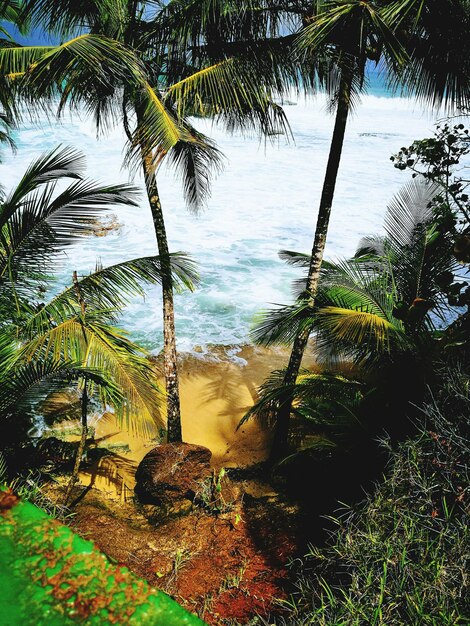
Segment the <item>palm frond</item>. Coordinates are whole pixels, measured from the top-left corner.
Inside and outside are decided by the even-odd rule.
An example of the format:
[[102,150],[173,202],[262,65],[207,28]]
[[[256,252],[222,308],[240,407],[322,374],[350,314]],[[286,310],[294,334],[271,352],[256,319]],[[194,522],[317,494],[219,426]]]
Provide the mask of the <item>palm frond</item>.
[[[74,109],[86,109],[88,113],[93,113],[97,122],[104,121],[101,112],[104,100],[108,100],[108,106],[124,87],[141,85],[145,84],[145,71],[138,57],[133,50],[105,36],[90,34],[83,34],[58,46],[40,47],[17,47],[0,49],[0,74],[11,77],[15,93],[37,109],[40,105],[50,110],[56,110],[59,116],[67,105]],[[110,124],[112,120],[108,117],[105,123]]]
[[255,81],[255,77],[250,73],[251,69],[242,65],[235,59],[231,58],[202,69],[193,73],[186,78],[170,86],[166,94],[168,100],[176,104],[176,109],[180,118],[188,115],[213,116],[219,115],[225,110],[254,108],[265,105],[268,95],[262,85]]
[[290,306],[278,306],[277,308],[262,312],[257,316],[250,334],[253,341],[258,344],[267,346],[279,343],[288,345],[292,343],[299,332],[305,329],[311,329],[313,324],[312,311],[310,306],[308,300],[301,300]]
[[[90,310],[100,311],[101,319],[114,320],[120,310],[129,302],[132,297],[145,295],[144,285],[161,283],[162,271],[160,257],[142,257],[106,267],[97,267],[94,272],[77,280],[81,296]],[[77,299],[76,285],[69,287],[44,304],[28,312],[27,318],[18,328],[17,333],[24,340],[30,340],[72,317],[80,313],[80,304]],[[198,277],[194,262],[182,253],[172,253],[170,259],[174,286],[181,289],[193,289]]]
[[126,164],[132,168],[140,168],[142,161],[142,155],[151,155],[155,163],[155,169],[159,166],[164,156],[176,145],[180,142],[189,141],[194,141],[181,123],[173,109],[165,103],[158,89],[151,86],[148,82],[144,81],[141,85],[139,90],[137,110],[137,123],[136,128],[130,139],[125,158]]
[[[51,360],[55,362],[69,361],[102,373],[107,379],[112,380],[117,388],[121,390],[124,405],[116,407],[118,415],[125,426],[148,435],[156,423],[161,424],[160,408],[162,396],[157,380],[157,371],[140,348],[131,342],[120,330],[101,323],[99,312],[87,313],[86,321],[77,316],[68,319],[26,343],[19,352],[19,359],[25,362],[38,362]],[[101,401],[106,404],[110,399],[105,388],[100,388]]]
[[395,295],[393,279],[390,273],[391,269],[389,261],[371,263],[368,259],[355,259],[349,260],[339,260],[324,267],[322,272],[320,290],[317,300],[320,305],[342,306],[369,310],[383,317],[390,319],[392,308],[392,300]]
[[343,52],[354,56],[365,61],[372,46],[380,45],[385,53],[397,66],[401,66],[408,58],[406,49],[395,33],[394,23],[390,19],[390,14],[378,9],[373,3],[356,0],[346,0],[342,2],[317,2],[318,8],[317,12],[299,35],[298,44],[301,49],[317,49],[323,46],[338,46]]
[[43,361],[26,363],[22,362],[18,349],[18,343],[12,341],[12,336],[7,332],[3,331],[0,337],[0,344],[4,347],[9,343],[12,348],[7,355],[2,351],[6,359],[2,359],[2,366],[0,370],[0,415],[4,416],[11,411],[24,408],[34,403],[38,396],[43,396],[44,388],[48,390],[63,387],[65,378],[69,378],[68,369],[79,367],[80,364],[49,359]]
[[385,220],[386,240],[389,254],[393,267],[395,280],[400,299],[410,306],[416,298],[431,300],[439,309],[446,306],[438,283],[438,277],[445,272],[455,272],[456,268],[452,255],[450,242],[432,223],[433,214],[431,201],[438,192],[438,187],[423,182],[415,178],[397,194],[389,205]]
[[244,416],[240,425],[244,423],[251,418],[264,419],[272,412],[273,408],[285,401],[286,397],[292,398],[292,413],[308,421],[317,428],[318,432],[326,432],[337,437],[344,434],[348,427],[361,428],[361,423],[357,414],[357,408],[363,396],[363,384],[357,381],[349,379],[339,374],[325,372],[317,373],[306,370],[301,370],[294,384],[288,385],[284,384],[285,370],[273,371],[258,390],[258,398],[255,404]]
[[383,258],[386,254],[386,242],[383,236],[366,236],[361,239],[355,253],[354,258],[358,259],[366,257],[371,257],[371,259]]
[[[16,105],[12,101],[2,95],[3,88],[0,85],[0,100],[6,111],[0,111],[0,144],[7,144],[14,154],[16,151],[16,145],[11,132],[17,127],[16,120],[17,115],[13,111]],[[3,196],[3,190],[0,184],[0,196]]]
[[24,78],[25,74],[43,57],[55,49],[55,46],[29,46],[9,45],[0,47],[0,73],[2,77],[14,81]]
[[[143,433],[147,436],[154,434],[155,426],[163,426],[161,407],[164,395],[158,381],[159,372],[142,349],[134,344],[118,329],[95,322],[89,329],[88,345],[89,361],[88,366],[102,372],[108,372],[109,376],[121,390],[124,401],[122,406],[115,407],[117,415],[122,425],[133,431]],[[108,401],[108,396],[105,392],[101,397],[104,404]]]
[[6,481],[8,477],[8,470],[5,459],[2,453],[0,451],[0,484],[3,485]]
[[282,250],[278,252],[279,258],[288,264],[293,266],[300,267],[304,269],[309,269],[311,259],[310,255],[293,251],[286,250]]
[[223,111],[218,117],[218,121],[222,121],[228,133],[235,133],[239,132],[243,135],[248,137],[253,136],[258,136],[274,144],[282,137],[289,142],[292,137],[292,133],[288,119],[282,106],[271,100],[267,100],[265,104],[248,109],[244,109],[234,108],[230,110]]
[[289,138],[291,134],[287,119],[281,107],[273,102],[270,86],[263,83],[262,77],[256,70],[253,64],[240,59],[230,58],[193,72],[185,78],[169,87],[165,98],[175,105],[179,117],[190,115],[212,117],[223,122],[230,131],[259,132],[268,137],[283,135]]
[[0,19],[15,25],[20,26],[20,14],[22,7],[20,0],[1,0],[0,5]]
[[420,225],[424,224],[430,220],[432,216],[432,210],[429,203],[438,192],[437,186],[423,182],[420,178],[415,178],[410,181],[397,193],[389,204],[385,219],[385,228],[387,237],[389,241],[394,243],[397,248],[407,246],[413,243],[416,230]]
[[102,25],[102,32],[106,31],[111,36],[119,34],[119,22],[125,22],[128,17],[127,4],[124,0],[90,0],[79,2],[72,0],[23,0],[23,11],[34,23],[36,27],[40,27],[49,33],[55,34],[65,38],[74,33],[89,31],[96,32],[96,26]]
[[409,60],[398,74],[390,74],[390,87],[395,90],[401,89],[405,94],[414,96],[423,104],[436,109],[443,107],[449,112],[465,109],[470,105],[469,52],[467,32],[470,24],[470,8],[468,3],[455,0],[436,0],[424,3],[423,0],[396,0],[383,10],[390,13],[398,28],[404,33]]
[[364,345],[375,351],[383,352],[388,350],[391,342],[391,336],[400,332],[396,325],[387,319],[375,313],[347,308],[327,306],[320,308],[316,316],[315,329],[322,334],[327,334],[332,340],[351,345]]
[[300,300],[307,295],[307,277],[309,266],[310,268],[311,257],[306,254],[293,251],[282,250],[278,253],[281,260],[292,266],[301,268],[305,270],[301,278],[295,279],[292,283],[292,293],[295,300]]
[[13,265],[15,282],[23,286],[28,291],[28,276],[45,273],[50,270],[51,264],[64,247],[74,243],[79,238],[89,233],[97,214],[117,203],[136,207],[136,189],[130,185],[98,186],[88,181],[78,180],[61,193],[55,196],[55,183],[50,183],[43,189],[29,194],[9,219],[2,230],[2,245],[0,249],[0,279],[5,285],[12,282],[12,275],[9,270]]
[[185,133],[179,124],[172,108],[167,106],[159,92],[146,83],[143,92],[144,95],[143,100],[146,106],[143,117],[139,122],[139,127],[144,126],[144,131],[153,139],[148,139],[146,134],[141,140],[143,144],[158,148],[168,152],[177,142],[186,137]]
[[186,121],[184,125],[192,140],[180,140],[171,149],[167,158],[171,166],[175,168],[182,183],[187,206],[192,212],[197,213],[203,208],[210,194],[212,176],[220,172],[223,166],[222,155],[211,140],[195,129]]
[[294,398],[296,388],[296,384],[288,385],[284,384],[285,370],[273,370],[257,391],[257,399],[253,406],[248,410],[239,423],[238,429],[249,420],[253,418],[261,420],[265,420],[270,417],[274,407],[279,403],[285,401],[286,397]]
[[5,416],[11,413],[31,410],[48,395],[52,392],[61,390],[82,378],[86,378],[95,385],[106,389],[107,394],[111,397],[113,405],[118,405],[122,403],[122,395],[110,380],[106,380],[100,371],[85,367],[79,363],[49,360],[43,362],[39,361],[33,361],[22,363],[17,353],[16,359],[11,368],[6,379],[2,382],[0,393],[0,415]]
[[180,56],[189,50],[199,55],[205,53],[209,58],[214,55],[227,53],[224,45],[230,50],[230,43],[251,42],[295,32],[300,26],[305,9],[302,2],[281,2],[277,0],[205,0],[185,1],[165,3],[155,20],[153,31],[155,45],[159,44],[162,49],[170,48],[175,55]]
[[5,199],[0,208],[0,228],[3,227],[11,216],[18,208],[24,199],[28,194],[37,190],[41,185],[57,181],[64,178],[77,179],[81,178],[85,168],[85,157],[79,152],[72,148],[58,146],[51,151],[42,155],[30,165],[20,181],[15,188]]

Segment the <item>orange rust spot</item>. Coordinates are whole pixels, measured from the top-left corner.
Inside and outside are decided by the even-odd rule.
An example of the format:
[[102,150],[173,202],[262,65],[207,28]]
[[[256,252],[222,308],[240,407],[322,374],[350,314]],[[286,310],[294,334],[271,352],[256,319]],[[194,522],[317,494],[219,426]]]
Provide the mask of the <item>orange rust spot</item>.
[[10,490],[4,492],[0,492],[0,515],[4,516],[9,511],[19,502],[19,498]]
[[114,576],[116,584],[117,583],[127,582],[128,580],[128,576],[127,572],[122,573],[122,568],[125,567],[120,565],[116,570]]

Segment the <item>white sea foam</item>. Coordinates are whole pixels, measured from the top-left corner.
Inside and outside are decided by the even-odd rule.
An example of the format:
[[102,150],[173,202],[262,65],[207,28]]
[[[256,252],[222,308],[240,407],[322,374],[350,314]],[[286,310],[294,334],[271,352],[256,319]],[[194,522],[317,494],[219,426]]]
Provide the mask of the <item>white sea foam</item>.
[[[177,328],[179,349],[188,351],[195,345],[220,344],[229,345],[247,342],[254,314],[273,303],[287,303],[291,299],[290,282],[299,272],[282,264],[277,255],[279,249],[310,251],[318,203],[334,119],[325,112],[325,100],[319,99],[285,107],[295,138],[295,143],[266,147],[257,140],[230,136],[208,123],[197,124],[201,129],[214,137],[227,158],[227,167],[214,183],[212,197],[206,210],[198,218],[187,213],[179,185],[171,172],[161,171],[159,179],[171,250],[188,252],[199,262],[201,284],[196,293],[177,296]],[[433,118],[421,112],[414,102],[403,99],[366,96],[349,122],[327,243],[327,257],[350,256],[361,236],[380,232],[387,202],[407,179],[407,175],[393,168],[389,156],[415,139],[427,136],[432,132]],[[105,183],[128,182],[127,172],[121,169],[124,140],[119,129],[97,142],[92,124],[86,121],[68,120],[61,125],[25,126],[17,136],[18,154],[14,157],[5,153],[0,170],[0,181],[8,189],[17,181],[29,162],[43,151],[59,144],[75,146],[87,155],[89,176]],[[112,209],[124,226],[120,233],[103,238],[89,237],[66,253],[61,278],[64,283],[75,268],[84,273],[93,269],[98,258],[106,264],[155,252],[155,240],[150,214],[143,194],[140,208],[134,209],[122,208]],[[123,324],[136,338],[157,351],[161,346],[161,308],[158,288],[151,288],[145,301],[137,301],[125,312]]]

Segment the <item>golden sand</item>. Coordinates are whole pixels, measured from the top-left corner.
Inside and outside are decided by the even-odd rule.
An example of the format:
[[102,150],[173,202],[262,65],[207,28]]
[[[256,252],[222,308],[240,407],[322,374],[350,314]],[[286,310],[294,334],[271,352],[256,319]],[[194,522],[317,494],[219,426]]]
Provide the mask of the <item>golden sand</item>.
[[[288,352],[283,348],[268,349],[249,345],[241,347],[234,360],[223,347],[216,347],[200,357],[195,354],[186,354],[180,356],[180,389],[183,441],[208,447],[212,452],[212,463],[215,468],[225,467],[246,466],[265,460],[269,451],[271,432],[254,418],[237,428],[242,418],[258,397],[258,388],[272,371],[285,367],[288,359]],[[125,498],[133,490],[135,469],[144,456],[156,445],[154,438],[145,438],[120,428],[112,414],[108,413],[91,423],[95,428],[95,439],[98,445],[109,447],[117,456],[103,458],[93,471],[81,473],[81,482],[86,485],[91,484],[113,497]]]

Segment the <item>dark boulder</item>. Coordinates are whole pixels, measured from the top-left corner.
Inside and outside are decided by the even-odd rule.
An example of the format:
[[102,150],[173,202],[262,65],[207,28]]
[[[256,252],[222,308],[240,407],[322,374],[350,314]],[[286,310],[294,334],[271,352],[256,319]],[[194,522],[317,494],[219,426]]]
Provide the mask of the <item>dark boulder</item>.
[[60,469],[73,465],[78,447],[78,442],[68,442],[60,440],[55,437],[50,437],[41,441],[37,447],[37,454],[39,463],[42,465],[52,464],[55,468]]
[[142,504],[154,504],[168,508],[174,508],[175,503],[187,500],[192,502],[204,483],[211,475],[210,459],[212,454],[210,450],[204,447],[192,444],[180,443],[176,444],[163,444],[150,451],[139,464],[136,474],[136,482],[135,493]]

